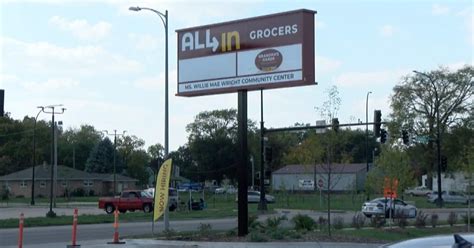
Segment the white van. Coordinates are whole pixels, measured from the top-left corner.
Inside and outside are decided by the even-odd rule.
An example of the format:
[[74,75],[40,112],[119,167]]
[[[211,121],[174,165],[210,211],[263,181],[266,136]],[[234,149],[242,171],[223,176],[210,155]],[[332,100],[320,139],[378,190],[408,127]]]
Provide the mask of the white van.
[[[171,187],[169,189],[169,197],[168,195],[169,202],[168,204],[171,211],[175,210],[178,206],[178,193],[176,189]],[[146,192],[148,194],[153,198],[155,193],[155,188],[149,188],[144,190],[144,192]]]

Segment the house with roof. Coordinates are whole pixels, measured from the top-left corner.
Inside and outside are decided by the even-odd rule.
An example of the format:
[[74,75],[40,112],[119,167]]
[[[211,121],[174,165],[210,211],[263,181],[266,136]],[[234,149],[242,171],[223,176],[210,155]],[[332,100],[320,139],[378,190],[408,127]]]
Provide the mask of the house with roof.
[[[113,174],[108,174],[90,173],[83,171],[74,169],[66,166],[57,165],[57,180],[55,190],[55,196],[64,196],[73,192],[80,190],[84,192],[88,195],[113,195],[113,190],[114,178]],[[28,168],[23,170],[6,175],[0,177],[0,185],[5,188],[8,188],[11,194],[15,197],[23,196],[24,197],[30,197],[32,186],[32,168]],[[35,196],[50,196],[51,166],[46,164],[35,166]],[[117,192],[129,189],[136,189],[137,179],[132,178],[117,174],[116,173]]]
[[273,172],[271,177],[272,179],[272,190],[283,190],[306,191],[319,190],[326,191],[328,188],[328,179],[330,178],[329,187],[331,191],[360,191],[364,189],[364,187],[366,176],[366,164],[332,164],[328,166],[327,164],[316,164],[310,165],[295,164],[291,165],[287,165]]

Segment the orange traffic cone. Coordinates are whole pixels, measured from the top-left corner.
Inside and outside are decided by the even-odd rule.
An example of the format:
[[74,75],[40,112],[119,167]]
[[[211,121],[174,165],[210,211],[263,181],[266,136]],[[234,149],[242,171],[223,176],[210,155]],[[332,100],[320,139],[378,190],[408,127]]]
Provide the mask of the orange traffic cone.
[[118,230],[119,224],[118,219],[119,213],[118,209],[115,209],[114,214],[114,233],[113,240],[112,242],[108,242],[108,244],[125,244],[125,242],[119,240],[119,235]]

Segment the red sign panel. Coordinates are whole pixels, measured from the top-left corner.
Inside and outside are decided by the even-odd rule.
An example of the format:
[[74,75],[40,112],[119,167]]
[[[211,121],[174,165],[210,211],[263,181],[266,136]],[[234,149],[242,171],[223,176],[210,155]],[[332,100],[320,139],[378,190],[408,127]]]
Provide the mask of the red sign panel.
[[314,11],[302,9],[288,12],[210,25],[178,30],[178,96],[193,96],[235,92],[239,90],[254,90],[315,84],[314,65]]

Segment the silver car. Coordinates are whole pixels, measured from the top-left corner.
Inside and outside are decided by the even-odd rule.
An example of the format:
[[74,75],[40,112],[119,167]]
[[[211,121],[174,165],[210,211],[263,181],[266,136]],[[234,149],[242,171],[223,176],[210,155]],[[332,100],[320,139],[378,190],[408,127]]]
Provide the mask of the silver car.
[[405,190],[405,192],[403,193],[413,196],[428,196],[431,192],[431,190],[424,186],[420,186],[412,188]]
[[362,205],[362,209],[361,211],[366,217],[379,216],[391,217],[392,216],[403,216],[409,218],[415,218],[417,211],[416,207],[410,204],[408,204],[403,201],[399,199],[381,198],[377,198],[367,202]]
[[[463,194],[459,192],[451,191],[442,191],[442,195],[441,195],[443,202],[448,203],[458,203],[467,204],[468,202],[468,197]],[[428,201],[432,203],[437,203],[438,199],[438,191],[433,191],[428,197]]]
[[[260,201],[260,192],[258,191],[248,191],[247,194],[248,203],[259,203]],[[265,198],[267,203],[274,203],[275,201],[275,197],[268,194],[265,194]],[[236,198],[236,202],[238,201],[238,197],[237,196]],[[236,195],[238,196],[238,194]]]

